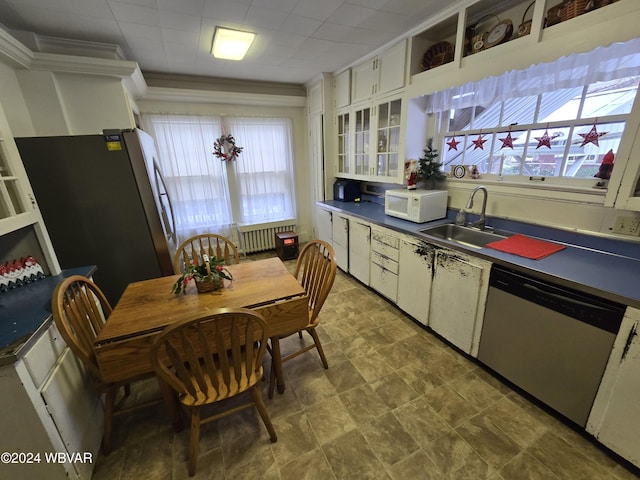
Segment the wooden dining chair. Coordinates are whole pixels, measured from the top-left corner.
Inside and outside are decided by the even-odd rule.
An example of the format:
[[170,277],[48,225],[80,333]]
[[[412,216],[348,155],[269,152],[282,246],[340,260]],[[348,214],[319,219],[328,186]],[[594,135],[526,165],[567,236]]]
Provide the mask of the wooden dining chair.
[[[319,313],[333,285],[336,274],[336,262],[333,248],[328,243],[321,240],[314,240],[307,243],[301,251],[297,260],[294,275],[303,287],[308,297],[308,319],[307,324],[303,329],[278,337],[281,339],[297,333],[301,339],[304,330],[313,338],[313,343],[307,345],[294,352],[287,355],[281,359],[281,363],[288,361],[312,349],[316,348],[325,369],[328,369],[328,363],[321,344],[316,328],[320,322]],[[272,398],[275,386],[275,369],[272,361],[269,389],[269,398]]]
[[240,258],[238,250],[234,243],[229,239],[223,236],[216,234],[201,234],[189,238],[182,243],[177,249],[174,259],[174,273],[178,274],[182,273],[186,265],[199,265],[204,263],[202,259],[204,253],[211,257],[215,256],[219,259],[224,259],[226,265],[236,264],[240,263]]
[[136,381],[153,377],[152,373],[145,375],[128,378],[120,382],[114,383],[104,381],[97,363],[94,347],[94,340],[102,329],[112,310],[111,306],[100,288],[91,280],[81,275],[75,275],[69,277],[58,284],[53,292],[51,307],[55,324],[62,337],[70,349],[82,362],[87,370],[94,388],[99,396],[105,394],[104,413],[104,429],[102,447],[103,452],[106,456],[111,452],[113,424],[114,417],[133,410],[150,406],[153,402],[140,403],[132,407],[126,408],[118,408],[116,401],[119,391],[123,388],[125,397],[130,394],[130,384]]
[[[213,310],[205,315],[181,321],[167,327],[153,344],[151,352],[152,365],[158,377],[176,391],[180,402],[190,412],[191,422],[188,470],[190,477],[195,474],[198,454],[200,425],[204,424],[247,408],[256,407],[268,432],[272,442],[277,442],[277,437],[261,395],[262,363],[267,343],[267,325],[263,316],[255,311],[243,308]],[[205,417],[200,416],[202,407],[236,396],[250,389],[252,396],[251,401]]]

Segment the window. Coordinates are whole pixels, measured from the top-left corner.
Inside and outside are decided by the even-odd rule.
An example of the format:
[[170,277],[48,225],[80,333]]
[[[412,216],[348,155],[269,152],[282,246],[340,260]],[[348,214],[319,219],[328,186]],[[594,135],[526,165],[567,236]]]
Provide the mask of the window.
[[[640,81],[640,77],[636,76],[612,81],[594,83],[585,87],[568,89],[494,103],[488,109],[477,106],[449,112],[449,131],[444,133],[444,168],[461,164],[478,166],[480,172],[508,176],[512,175],[583,178],[592,179],[597,172],[605,154],[610,151],[617,152],[627,116],[631,109]],[[457,149],[452,146],[460,141]]]
[[513,179],[547,177],[555,179],[569,179],[572,184],[592,183],[605,155],[611,151],[615,156],[640,83],[640,38],[629,42],[599,48],[591,52],[565,57],[549,64],[535,65],[524,71],[512,72],[433,94],[430,99],[430,113],[435,113],[440,129],[443,168],[448,171],[455,165],[477,165],[481,174],[508,176]]
[[[160,165],[173,205],[178,236],[182,239],[198,233],[211,232],[230,235],[232,224],[255,224],[296,218],[292,129],[290,118],[216,117],[148,114],[143,116],[143,125],[156,140]],[[237,146],[243,147],[243,151],[234,162],[222,161],[213,155],[213,144],[224,132],[233,134]]]

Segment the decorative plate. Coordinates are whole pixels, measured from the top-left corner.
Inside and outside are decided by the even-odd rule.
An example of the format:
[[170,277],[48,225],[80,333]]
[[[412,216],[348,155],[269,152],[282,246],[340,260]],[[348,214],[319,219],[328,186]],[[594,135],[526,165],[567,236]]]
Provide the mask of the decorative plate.
[[490,48],[494,46],[509,40],[513,32],[513,24],[511,20],[507,19],[500,22],[493,27],[490,31],[484,43],[484,48]]
[[453,167],[452,168],[452,172],[454,177],[457,178],[463,178],[466,174],[467,170],[465,166],[461,165],[457,165]]

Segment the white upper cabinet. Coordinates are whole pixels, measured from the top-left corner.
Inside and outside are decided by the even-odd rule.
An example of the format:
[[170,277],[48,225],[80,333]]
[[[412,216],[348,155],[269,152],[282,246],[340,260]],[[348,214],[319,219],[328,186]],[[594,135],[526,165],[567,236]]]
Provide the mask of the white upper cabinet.
[[375,80],[376,68],[378,59],[374,58],[352,68],[352,99],[354,103],[369,99],[373,96],[376,83]]
[[335,108],[337,109],[348,106],[351,102],[351,70],[348,69],[334,76],[334,88]]
[[322,86],[322,81],[318,81],[312,85],[307,89],[307,97],[308,113],[309,115],[320,114],[323,112],[323,106],[324,102]]
[[404,87],[406,73],[405,69],[406,63],[406,41],[402,41],[379,55],[360,64],[352,68],[352,103],[356,103],[361,101],[366,100],[378,95],[382,95]]
[[404,175],[404,159],[405,143],[402,139],[405,130],[401,126],[404,113],[402,99],[396,96],[361,103],[356,108],[344,109],[336,116],[337,150],[336,176],[363,180],[394,183],[403,183]]
[[406,63],[406,41],[402,41],[384,52],[378,58],[378,85],[376,91],[376,95],[383,95],[402,88],[405,86],[405,79],[406,73],[405,69]]

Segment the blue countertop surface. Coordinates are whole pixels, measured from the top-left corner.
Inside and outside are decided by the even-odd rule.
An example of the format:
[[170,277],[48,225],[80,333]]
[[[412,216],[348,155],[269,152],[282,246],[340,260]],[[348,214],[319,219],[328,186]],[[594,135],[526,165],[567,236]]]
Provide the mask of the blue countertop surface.
[[[424,235],[419,231],[431,226],[454,221],[457,210],[449,210],[446,219],[418,224],[385,215],[383,205],[370,202],[354,202],[326,201],[317,204],[330,209],[342,212],[397,231],[412,235],[429,243],[465,252],[471,255],[565,286],[573,288],[624,304],[640,308],[640,241],[625,241],[611,236],[599,235],[590,235],[585,233],[547,227],[491,217],[487,217],[487,224],[497,230],[523,234],[532,237],[565,245],[567,248],[540,260],[533,260],[488,248],[471,248],[449,241]],[[477,216],[467,214],[467,221],[474,221]]]
[[56,286],[64,279],[73,275],[92,276],[96,269],[94,265],[63,270],[61,274],[53,276],[48,276],[28,284],[0,293],[0,365],[15,361],[18,351],[33,337],[35,332],[47,322],[51,316],[51,297]]

